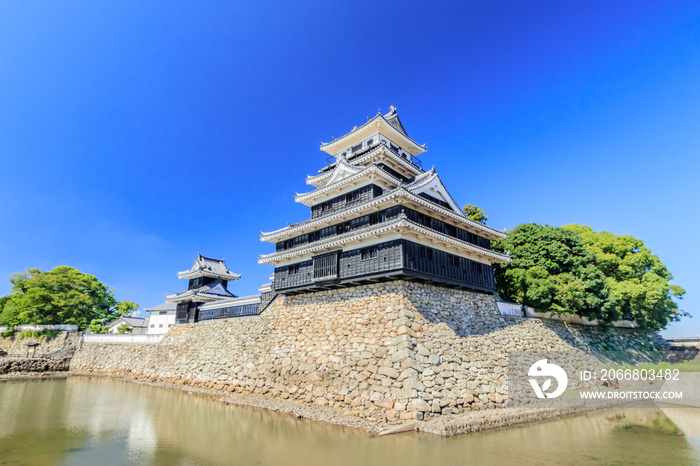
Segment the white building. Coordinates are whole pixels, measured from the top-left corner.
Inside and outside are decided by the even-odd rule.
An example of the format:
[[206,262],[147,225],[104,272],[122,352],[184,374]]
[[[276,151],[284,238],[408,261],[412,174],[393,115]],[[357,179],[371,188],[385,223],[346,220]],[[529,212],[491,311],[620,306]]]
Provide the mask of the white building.
[[175,323],[175,319],[177,303],[166,302],[146,310],[151,314],[148,320],[149,324],[146,334],[163,334],[167,333],[168,329]]
[[136,335],[141,334],[145,334],[148,326],[148,319],[146,318],[123,316],[109,323],[107,331],[108,334],[118,334],[124,332]]

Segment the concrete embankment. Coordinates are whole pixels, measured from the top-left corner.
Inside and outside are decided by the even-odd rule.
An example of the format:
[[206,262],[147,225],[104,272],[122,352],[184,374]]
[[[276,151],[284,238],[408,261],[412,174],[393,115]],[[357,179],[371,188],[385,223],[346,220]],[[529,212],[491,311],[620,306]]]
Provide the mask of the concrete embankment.
[[446,416],[504,407],[507,400],[507,357],[509,351],[565,351],[586,360],[596,350],[648,349],[659,342],[658,335],[632,329],[604,329],[538,319],[520,319],[501,316],[493,297],[485,294],[396,281],[353,288],[278,298],[259,316],[175,326],[160,342],[153,344],[83,343],[71,361],[71,373],[117,375],[136,380],[230,393],[238,397],[253,394],[269,399],[287,400],[295,404],[329,408],[342,415],[382,423],[430,420]]

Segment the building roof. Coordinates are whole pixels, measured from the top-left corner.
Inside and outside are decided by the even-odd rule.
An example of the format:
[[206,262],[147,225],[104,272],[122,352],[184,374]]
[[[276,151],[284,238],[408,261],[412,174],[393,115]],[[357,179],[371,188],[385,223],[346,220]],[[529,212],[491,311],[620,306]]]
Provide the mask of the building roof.
[[[393,164],[398,165],[408,172],[415,176],[423,172],[423,169],[408,159],[401,156],[390,150],[384,141],[380,141],[368,150],[344,159],[345,163],[355,167],[362,166],[363,162],[386,161],[388,158]],[[321,187],[325,185],[334,172],[336,167],[340,164],[340,160],[337,160],[321,169],[317,175],[307,176],[306,183],[317,187]]]
[[204,277],[218,278],[226,281],[237,280],[241,278],[241,274],[236,274],[230,271],[226,266],[225,259],[216,259],[205,257],[200,254],[199,253],[192,266],[188,271],[178,272],[178,277],[181,278],[191,279],[206,276]]
[[415,194],[428,194],[444,202],[452,208],[459,215],[466,217],[464,211],[458,206],[433,167],[430,171],[425,172],[417,176],[410,182],[404,186],[407,190]]
[[147,327],[148,323],[147,324],[148,319],[146,318],[133,317],[123,316],[107,324],[108,327],[112,327],[117,325],[121,325],[121,323],[125,323],[132,327],[136,328],[140,328]]
[[305,254],[317,254],[333,248],[341,247],[345,244],[359,242],[366,238],[375,239],[381,235],[394,231],[401,233],[413,232],[421,236],[430,238],[448,245],[453,248],[472,254],[490,263],[501,262],[511,262],[511,256],[478,246],[424,226],[407,219],[403,213],[397,219],[388,222],[375,224],[364,228],[311,243],[307,243],[290,249],[259,256],[259,263],[275,264]]
[[333,179],[332,184],[328,184],[307,193],[296,194],[294,201],[310,206],[327,199],[335,197],[341,194],[336,192],[338,188],[348,185],[352,186],[366,179],[374,181],[382,179],[386,183],[386,187],[392,188],[401,185],[402,181],[380,167],[375,162],[365,167],[359,167],[347,166],[355,169],[351,171],[345,171],[345,165],[340,165],[334,170],[334,174],[341,174]]
[[221,279],[217,279],[212,282],[199,288],[187,290],[182,292],[171,295],[165,297],[166,301],[173,303],[186,302],[190,301],[195,302],[209,302],[227,298],[234,298],[236,296],[227,290],[223,285],[223,281]]
[[[370,207],[376,210],[378,205],[394,200],[398,197],[407,197],[411,200],[437,213],[457,221],[461,227],[491,239],[506,238],[507,234],[505,230],[498,230],[471,219],[465,215],[461,209],[454,210],[455,205],[449,209],[419,196],[421,190],[419,189],[436,180],[434,172],[430,171],[420,175],[412,182],[392,190],[387,191],[380,196],[349,207],[334,214],[318,218],[310,219],[269,232],[261,232],[260,240],[274,242],[293,237],[316,228],[323,224],[329,223],[340,217],[356,213]],[[412,185],[412,191],[406,188]],[[446,194],[451,200],[451,195]]]
[[366,137],[370,136],[375,130],[381,132],[398,144],[413,156],[417,155],[426,151],[425,146],[419,144],[407,136],[405,130],[401,124],[395,109],[392,106],[392,110],[387,114],[383,116],[380,110],[376,115],[361,126],[356,128],[339,138],[335,139],[329,143],[322,143],[320,149],[334,156],[345,148],[351,145],[357,140],[362,140]]
[[165,302],[154,307],[145,310],[148,312],[172,311],[176,310],[177,305],[176,303],[169,302]]
[[383,116],[388,123],[394,127],[405,136],[408,137],[408,135],[405,130],[399,118],[395,107],[392,105],[390,108],[390,112]]
[[261,302],[261,294],[256,295],[250,295],[241,297],[237,297],[219,300],[200,306],[200,310],[218,309],[224,307],[231,307],[249,304],[253,304]]

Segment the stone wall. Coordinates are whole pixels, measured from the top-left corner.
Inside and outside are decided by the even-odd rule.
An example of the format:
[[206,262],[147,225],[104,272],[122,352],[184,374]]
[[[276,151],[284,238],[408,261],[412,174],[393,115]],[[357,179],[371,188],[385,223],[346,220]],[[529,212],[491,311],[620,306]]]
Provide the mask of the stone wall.
[[35,373],[52,372],[69,371],[70,357],[60,358],[28,358],[0,358],[0,375],[12,374],[14,375]]
[[82,344],[72,360],[71,371],[78,373],[100,373],[245,393],[252,392],[342,409],[346,414],[377,419],[415,419],[498,406],[506,401],[507,351],[579,351],[585,356],[594,350],[649,349],[659,337],[636,330],[592,328],[553,321],[504,317],[498,312],[495,300],[491,295],[400,281],[384,283],[278,298],[259,316],[174,326],[159,344]]
[[76,331],[63,331],[53,338],[46,338],[41,341],[35,338],[18,339],[17,335],[10,337],[0,337],[0,350],[7,352],[9,356],[22,357],[27,355],[27,343],[33,341],[40,342],[35,351],[35,356],[41,356],[50,355],[59,351],[69,353],[77,346],[80,338],[80,333]]

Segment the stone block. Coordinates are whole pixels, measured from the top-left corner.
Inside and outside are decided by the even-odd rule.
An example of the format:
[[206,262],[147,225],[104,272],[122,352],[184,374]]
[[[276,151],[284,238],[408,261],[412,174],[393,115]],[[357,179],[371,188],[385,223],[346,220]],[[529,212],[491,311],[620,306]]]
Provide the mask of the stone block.
[[414,358],[415,355],[413,351],[409,349],[405,349],[398,351],[392,355],[392,361],[395,362],[402,361],[403,359],[410,358]]
[[384,366],[379,368],[379,374],[389,377],[393,379],[397,379],[399,376],[399,371],[395,369],[392,367],[384,367]]
[[[382,398],[374,402],[375,405],[383,409],[390,410],[394,407],[394,401],[390,399],[386,398]],[[396,412],[395,410],[394,413]]]
[[411,328],[411,322],[409,318],[405,317],[401,317],[395,320],[394,319],[393,326],[395,327],[399,327],[403,326]]
[[421,399],[413,399],[409,404],[408,409],[412,411],[419,411],[423,412],[430,411],[431,408],[429,404],[425,401]]

